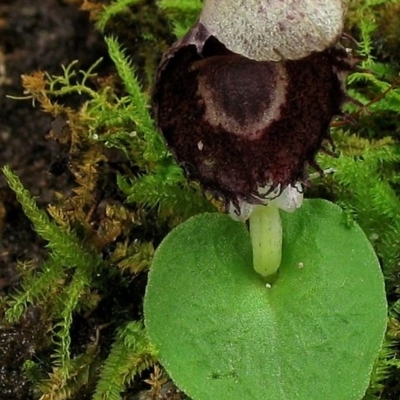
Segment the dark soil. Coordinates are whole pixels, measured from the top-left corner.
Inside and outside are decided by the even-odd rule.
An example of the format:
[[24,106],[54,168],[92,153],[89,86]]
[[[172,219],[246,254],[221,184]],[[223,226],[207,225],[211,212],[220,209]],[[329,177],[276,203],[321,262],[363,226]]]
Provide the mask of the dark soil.
[[[53,0],[2,0],[0,6],[0,166],[9,165],[18,175],[27,189],[37,198],[40,206],[46,206],[53,198],[55,191],[64,191],[71,183],[70,175],[56,173],[63,157],[62,150],[56,142],[46,137],[51,128],[52,118],[41,111],[38,107],[34,108],[31,101],[9,99],[7,95],[20,96],[24,93],[21,84],[21,74],[28,74],[36,70],[43,70],[55,75],[61,72],[60,64],[66,65],[77,59],[81,69],[87,68],[99,58],[106,55],[106,49],[101,36],[95,32],[87,14],[81,11],[71,1]],[[6,184],[4,177],[0,174],[0,298],[18,283],[18,275],[15,269],[17,261],[29,260],[40,261],[45,255],[44,243],[32,229],[29,221],[23,213],[14,195]],[[34,312],[21,321],[21,326],[11,327],[0,326],[0,399],[28,399],[28,386],[22,377],[20,369],[24,361],[36,351],[38,334],[34,335],[34,322],[37,317]]]
[[[52,119],[38,108],[33,108],[31,101],[24,101],[7,98],[8,95],[20,96],[24,93],[21,84],[21,74],[28,74],[36,70],[42,70],[54,74],[61,72],[60,64],[66,65],[78,58],[82,69],[87,68],[106,53],[102,38],[94,30],[88,19],[88,15],[74,6],[60,0],[9,0],[7,5],[0,5],[0,166],[9,165],[18,175],[27,189],[37,198],[40,205],[47,205],[52,199],[55,191],[64,189],[68,184],[68,176],[50,174],[63,156],[56,141],[45,139],[51,128]],[[43,254],[43,244],[32,230],[29,222],[22,212],[14,196],[5,183],[4,177],[0,175],[0,295],[18,280],[13,269],[17,260],[40,259]]]

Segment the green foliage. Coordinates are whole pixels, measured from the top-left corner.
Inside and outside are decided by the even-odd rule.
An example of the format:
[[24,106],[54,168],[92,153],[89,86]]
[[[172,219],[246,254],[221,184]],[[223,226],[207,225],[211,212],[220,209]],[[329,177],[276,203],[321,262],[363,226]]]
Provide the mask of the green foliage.
[[[397,33],[398,20],[396,17],[400,8],[400,0],[373,0],[365,1],[353,0],[350,4],[350,11],[348,21],[348,29],[353,31],[359,41],[355,53],[363,58],[359,64],[360,69],[351,74],[348,79],[348,89],[349,95],[363,104],[365,108],[360,110],[358,105],[350,104],[345,108],[357,118],[358,125],[350,128],[350,132],[370,138],[379,138],[398,135],[399,131],[398,122],[398,112],[400,105],[400,84],[399,73],[400,59],[397,57],[398,53],[395,49],[400,45],[399,41],[391,38],[399,37]],[[394,17],[394,23],[390,22]]]
[[147,334],[142,324],[136,321],[132,321],[119,328],[116,335],[116,338],[113,344],[109,355],[101,370],[100,377],[93,400],[119,400],[126,385],[130,383],[136,375],[147,369],[157,361],[157,353],[154,347],[149,341]]
[[373,62],[369,67],[372,71],[368,72],[355,72],[349,77],[348,81],[349,85],[354,86],[361,83],[365,85],[368,85],[369,93],[363,93],[352,88],[349,92],[355,98],[363,104],[367,104],[375,99],[367,98],[373,94],[380,95],[380,98],[373,102],[369,106],[369,110],[378,112],[381,111],[390,111],[397,112],[400,102],[400,88],[396,86],[400,83],[399,79],[392,82],[387,82],[387,80],[392,80],[397,73],[387,65]]
[[99,366],[99,347],[97,341],[88,345],[85,352],[77,356],[69,362],[65,371],[55,367],[46,379],[36,379],[38,365],[28,364],[30,367],[29,374],[32,378],[37,391],[44,394],[43,399],[65,400],[70,399],[77,395],[83,387],[88,386],[93,378],[93,373]]
[[118,174],[118,184],[127,197],[126,201],[130,203],[138,203],[143,204],[148,207],[157,207],[158,211],[161,216],[170,214],[176,217],[184,220],[193,215],[197,214],[199,210],[206,211],[211,211],[215,208],[205,198],[199,195],[199,189],[198,185],[189,182],[185,179],[182,169],[173,163],[157,168],[150,174],[141,175],[132,180],[128,179]]
[[123,83],[129,98],[131,119],[135,122],[137,130],[136,134],[145,146],[142,153],[145,161],[149,162],[156,162],[167,157],[167,151],[165,145],[156,129],[154,120],[151,118],[148,105],[148,100],[143,93],[139,82],[136,76],[130,60],[125,55],[117,41],[113,37],[105,38],[110,56],[114,62],[119,76]]
[[194,23],[198,16],[200,12],[202,5],[202,0],[193,0],[189,1],[185,0],[159,0],[159,6],[166,14],[172,23],[173,29],[174,34],[179,38],[183,36],[187,31],[190,26]]
[[[79,302],[83,296],[85,289],[90,287],[92,278],[99,269],[102,262],[101,258],[90,251],[83,248],[79,240],[73,233],[63,231],[52,221],[44,211],[38,209],[34,199],[24,187],[18,177],[6,166],[3,171],[10,186],[14,191],[26,214],[30,219],[39,235],[48,242],[49,254],[49,260],[42,267],[40,272],[27,274],[20,290],[10,296],[6,317],[9,322],[16,322],[27,309],[28,305],[34,305],[38,302],[46,301],[52,305],[57,321],[53,327],[53,341],[56,347],[53,357],[61,372],[63,378],[67,379],[70,360],[70,331],[73,313],[80,307],[86,307]],[[53,294],[59,296],[54,300]]]
[[400,254],[399,250],[400,242],[400,216],[398,211],[400,207],[400,198],[395,188],[400,181],[396,168],[400,160],[400,148],[389,138],[373,141],[350,136],[339,130],[334,137],[341,155],[336,159],[322,154],[319,158],[321,165],[325,168],[332,167],[337,171],[327,176],[320,184],[326,189],[330,190],[336,201],[356,219],[361,225],[374,245],[387,277],[391,276],[399,270]]
[[132,274],[137,274],[143,271],[147,271],[151,264],[154,253],[154,248],[153,243],[149,242],[143,242],[135,241],[129,244],[127,240],[123,243],[119,242],[116,247],[110,258],[110,262],[116,265],[123,270],[127,270]]
[[375,362],[375,365],[372,373],[370,386],[363,400],[375,400],[382,399],[382,393],[385,388],[385,384],[387,381],[396,370],[400,370],[400,361],[397,357],[395,345],[393,340],[387,339],[384,343]]
[[[383,18],[386,13],[392,13],[391,6],[400,4],[400,0],[350,0],[350,9],[347,24],[349,27],[357,30],[360,39],[358,52],[367,59],[363,60],[366,65],[373,63],[375,59],[374,54],[376,50],[377,44],[374,37],[375,32],[379,29]],[[398,16],[396,15],[391,16],[398,22]]]
[[95,26],[99,31],[103,32],[106,26],[112,18],[121,13],[125,12],[129,12],[129,6],[138,4],[142,0],[115,0],[109,4],[98,14]]
[[78,268],[82,269],[91,268],[95,269],[101,263],[101,259],[95,254],[83,249],[81,243],[77,237],[71,232],[67,233],[62,231],[55,223],[51,221],[46,213],[38,208],[35,201],[28,191],[23,186],[19,179],[8,167],[4,167],[3,172],[11,189],[16,193],[18,199],[22,206],[25,213],[31,221],[36,231],[42,238],[48,242],[48,247],[54,259],[63,260],[63,264],[67,264],[71,268]]
[[44,379],[45,379],[39,366],[38,363],[35,362],[31,360],[26,360],[23,366],[23,370],[25,374],[32,383],[34,387],[35,386],[37,385]]
[[[61,264],[50,259],[41,266],[41,271],[37,272],[34,270],[33,266],[26,263],[19,263],[19,272],[25,277],[21,284],[20,288],[10,295],[8,301],[8,308],[6,312],[6,317],[9,322],[17,322],[30,304],[36,304],[48,300],[48,295],[52,296],[60,290],[60,286],[64,283],[64,271]],[[48,288],[52,288],[51,292]]]
[[301,208],[294,213],[282,213],[283,237],[282,261],[277,280],[270,287],[252,269],[253,253],[248,232],[244,224],[234,221],[228,216],[215,213],[197,215],[177,227],[165,238],[156,251],[150,272],[144,307],[146,325],[151,339],[157,346],[161,362],[181,388],[196,400],[290,399],[359,400],[366,390],[371,369],[382,342],[387,322],[387,310],[383,278],[376,255],[362,230],[355,224],[350,228],[343,224],[342,210],[331,202],[319,200],[305,200]]

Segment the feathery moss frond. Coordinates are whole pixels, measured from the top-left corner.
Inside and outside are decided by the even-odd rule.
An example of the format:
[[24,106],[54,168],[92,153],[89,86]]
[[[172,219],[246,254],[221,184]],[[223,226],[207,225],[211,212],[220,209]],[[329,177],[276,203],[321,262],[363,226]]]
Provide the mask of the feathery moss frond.
[[143,155],[144,159],[148,161],[156,161],[166,157],[168,153],[165,144],[157,130],[154,120],[151,118],[147,99],[143,93],[139,82],[136,76],[130,60],[124,53],[116,39],[110,37],[105,38],[110,56],[114,62],[120,77],[130,98],[133,107],[132,112],[132,118],[135,122],[137,127],[138,133],[143,135],[147,146]]
[[173,29],[174,34],[179,38],[183,36],[187,31],[191,25],[195,22],[199,15],[201,10],[202,4],[202,0],[194,0],[190,1],[182,0],[159,0],[159,6],[165,13],[171,22]]
[[68,365],[68,369],[64,372],[61,368],[54,367],[52,371],[47,378],[40,381],[36,384],[37,388],[42,392],[41,400],[67,400],[75,397],[83,387],[88,386],[94,378],[93,373],[95,370],[95,366],[100,362],[99,353],[99,347],[97,342],[96,342],[89,345],[85,352],[72,359]]
[[118,184],[121,189],[127,196],[126,202],[131,203],[138,203],[150,208],[157,208],[160,214],[167,214],[185,219],[197,213],[208,211],[215,211],[215,209],[211,204],[201,193],[200,189],[193,183],[189,183],[185,178],[182,171],[177,165],[171,164],[172,165],[161,166],[156,169],[153,174],[142,175],[133,180],[129,180],[121,175],[118,175]]
[[111,19],[115,16],[123,12],[129,11],[129,6],[138,4],[142,0],[115,0],[109,4],[97,15],[97,19],[95,25],[97,29],[101,32],[103,32],[106,26]]
[[[70,332],[73,313],[78,309],[81,296],[85,293],[85,288],[89,288],[93,276],[102,262],[101,258],[83,248],[74,234],[70,232],[65,232],[52,221],[44,211],[38,209],[35,201],[27,190],[22,185],[19,178],[6,166],[3,171],[10,186],[14,191],[26,214],[30,219],[39,235],[47,241],[51,256],[50,261],[44,264],[45,268],[22,283],[22,290],[11,296],[8,302],[10,307],[6,312],[6,317],[11,321],[16,321],[26,309],[28,303],[34,304],[42,296],[48,296],[56,288],[62,286],[54,303],[59,305],[60,312],[58,314],[59,321],[53,326],[53,342],[57,345],[53,357],[60,370],[60,373],[64,380],[68,380],[68,372],[70,360],[70,345],[71,341]],[[66,273],[67,269],[74,270],[71,281],[65,286]]]
[[50,258],[41,267],[40,271],[28,275],[24,275],[22,280],[21,287],[14,292],[10,294],[7,300],[7,304],[6,317],[8,321],[13,322],[18,321],[22,315],[27,309],[28,305],[36,305],[41,302],[48,300],[51,301],[62,289],[65,278],[65,273],[62,264],[57,260]]
[[115,264],[123,270],[129,271],[132,274],[137,274],[141,272],[149,269],[151,264],[154,253],[154,245],[150,242],[146,242],[142,243],[134,239],[133,243],[129,244],[127,242],[123,243],[119,242],[116,247],[110,258],[110,263]]
[[62,305],[60,316],[60,320],[53,326],[53,341],[56,346],[55,353],[53,354],[54,364],[59,367],[60,375],[65,381],[69,379],[70,357],[70,347],[71,341],[70,330],[72,323],[74,310],[75,311],[78,307],[80,299],[86,287],[90,287],[92,276],[87,270],[81,268],[76,270],[72,279],[68,286],[64,290],[58,302]]
[[42,238],[48,242],[48,247],[53,253],[55,258],[63,260],[63,264],[72,267],[84,267],[91,266],[92,269],[103,261],[96,255],[83,248],[77,237],[71,232],[67,233],[63,231],[53,222],[50,219],[46,213],[38,208],[35,201],[29,192],[25,189],[17,176],[12,171],[8,166],[3,168],[3,172],[11,189],[15,192],[18,200],[20,202],[25,213],[31,221],[36,231]]
[[371,141],[353,136],[348,136],[342,132],[336,132],[338,149],[343,152],[337,159],[321,154],[319,158],[321,165],[325,168],[333,167],[337,172],[325,177],[323,184],[333,192],[338,202],[345,210],[350,204],[357,218],[357,220],[372,242],[381,260],[385,273],[390,274],[400,269],[400,238],[398,234],[400,230],[400,199],[394,188],[400,182],[396,170],[397,166],[400,161],[400,148],[389,138],[376,141]]
[[120,400],[126,385],[138,374],[147,369],[157,361],[157,353],[154,347],[150,343],[142,323],[134,320],[119,328],[114,342],[109,355],[102,368],[99,380],[93,400]]
[[400,370],[400,360],[396,358],[396,343],[392,340],[386,339],[382,346],[374,365],[373,371],[371,375],[371,382],[367,392],[363,400],[381,399],[382,392],[388,379],[396,370]]

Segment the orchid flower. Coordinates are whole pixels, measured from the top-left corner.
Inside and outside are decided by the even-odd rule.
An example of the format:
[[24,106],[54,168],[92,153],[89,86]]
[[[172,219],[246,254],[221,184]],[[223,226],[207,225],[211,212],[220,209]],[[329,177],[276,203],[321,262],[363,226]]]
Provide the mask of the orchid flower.
[[265,276],[273,275],[280,265],[282,236],[279,209],[293,211],[302,205],[303,185],[308,182],[307,165],[319,168],[315,161],[316,154],[326,141],[330,142],[329,127],[333,117],[342,114],[341,108],[347,97],[344,87],[345,75],[352,70],[356,61],[347,50],[338,43],[342,33],[344,17],[347,9],[347,0],[305,0],[301,2],[290,0],[271,1],[263,0],[206,0],[198,22],[165,53],[159,67],[153,97],[157,121],[170,149],[189,177],[200,182],[204,189],[215,194],[225,202],[227,210],[236,220],[250,220],[250,231],[253,244],[255,270]]

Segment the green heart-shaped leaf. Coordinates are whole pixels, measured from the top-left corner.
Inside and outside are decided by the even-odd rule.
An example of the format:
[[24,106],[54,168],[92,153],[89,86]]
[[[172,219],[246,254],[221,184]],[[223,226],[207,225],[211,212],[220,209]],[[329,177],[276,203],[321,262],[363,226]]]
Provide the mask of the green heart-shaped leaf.
[[196,400],[322,400],[359,400],[367,388],[374,359],[381,345],[386,326],[386,304],[383,280],[378,261],[370,244],[359,226],[346,227],[341,209],[328,202],[320,200],[307,200],[301,209],[292,214],[283,213],[283,257],[277,280],[269,289],[252,267],[251,243],[246,227],[225,215],[215,214],[203,214],[192,218],[172,231],[158,248],[150,273],[145,302],[145,322],[151,339],[160,351],[160,360],[178,386]]

